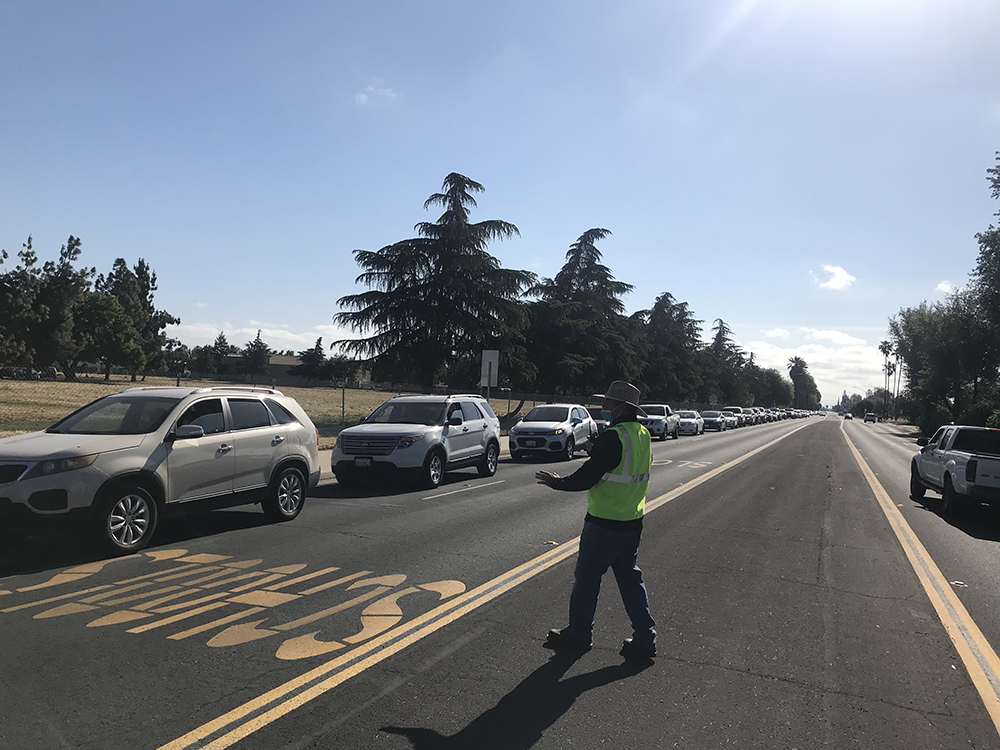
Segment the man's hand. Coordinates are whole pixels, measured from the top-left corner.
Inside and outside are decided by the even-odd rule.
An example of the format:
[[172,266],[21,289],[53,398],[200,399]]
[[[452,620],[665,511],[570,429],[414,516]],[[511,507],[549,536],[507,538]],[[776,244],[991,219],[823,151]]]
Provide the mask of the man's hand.
[[547,471],[538,471],[535,475],[537,483],[551,487],[554,485],[554,481],[558,479],[560,475]]

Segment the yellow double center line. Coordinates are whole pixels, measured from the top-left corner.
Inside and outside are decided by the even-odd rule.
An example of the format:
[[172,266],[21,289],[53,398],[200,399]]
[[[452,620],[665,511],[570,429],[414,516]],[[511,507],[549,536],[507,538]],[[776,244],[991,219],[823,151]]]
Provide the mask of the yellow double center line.
[[956,648],[996,728],[1000,733],[1000,660],[992,647],[954,592],[945,578],[874,474],[840,423],[844,437],[919,580]]

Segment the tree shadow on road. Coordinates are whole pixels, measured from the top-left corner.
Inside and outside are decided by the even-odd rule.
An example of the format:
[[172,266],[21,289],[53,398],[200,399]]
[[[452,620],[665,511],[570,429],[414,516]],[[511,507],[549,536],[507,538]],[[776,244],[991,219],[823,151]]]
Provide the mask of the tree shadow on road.
[[652,659],[628,660],[621,664],[602,668],[563,680],[563,676],[580,657],[577,653],[556,652],[552,658],[533,672],[493,707],[478,717],[453,736],[445,736],[432,729],[413,727],[383,727],[382,731],[407,737],[415,750],[526,750],[534,746],[545,731],[570,710],[577,698],[587,691],[634,676],[653,665]]

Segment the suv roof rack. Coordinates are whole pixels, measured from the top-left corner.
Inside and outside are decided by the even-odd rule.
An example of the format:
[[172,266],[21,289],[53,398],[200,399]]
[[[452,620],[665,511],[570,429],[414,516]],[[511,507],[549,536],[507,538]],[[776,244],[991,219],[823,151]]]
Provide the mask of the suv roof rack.
[[273,388],[258,386],[213,386],[196,389],[196,392],[229,391],[261,392],[276,395],[283,396],[283,393]]

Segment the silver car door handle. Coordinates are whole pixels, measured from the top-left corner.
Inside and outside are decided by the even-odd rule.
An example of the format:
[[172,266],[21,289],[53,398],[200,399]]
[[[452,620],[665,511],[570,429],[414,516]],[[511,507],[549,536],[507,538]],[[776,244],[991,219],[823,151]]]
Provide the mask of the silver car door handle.
[[233,446],[225,444],[222,444],[219,448],[217,452],[222,453],[227,453],[233,449]]
[[272,441],[272,446],[274,446],[278,445],[286,439],[282,436],[275,436]]

